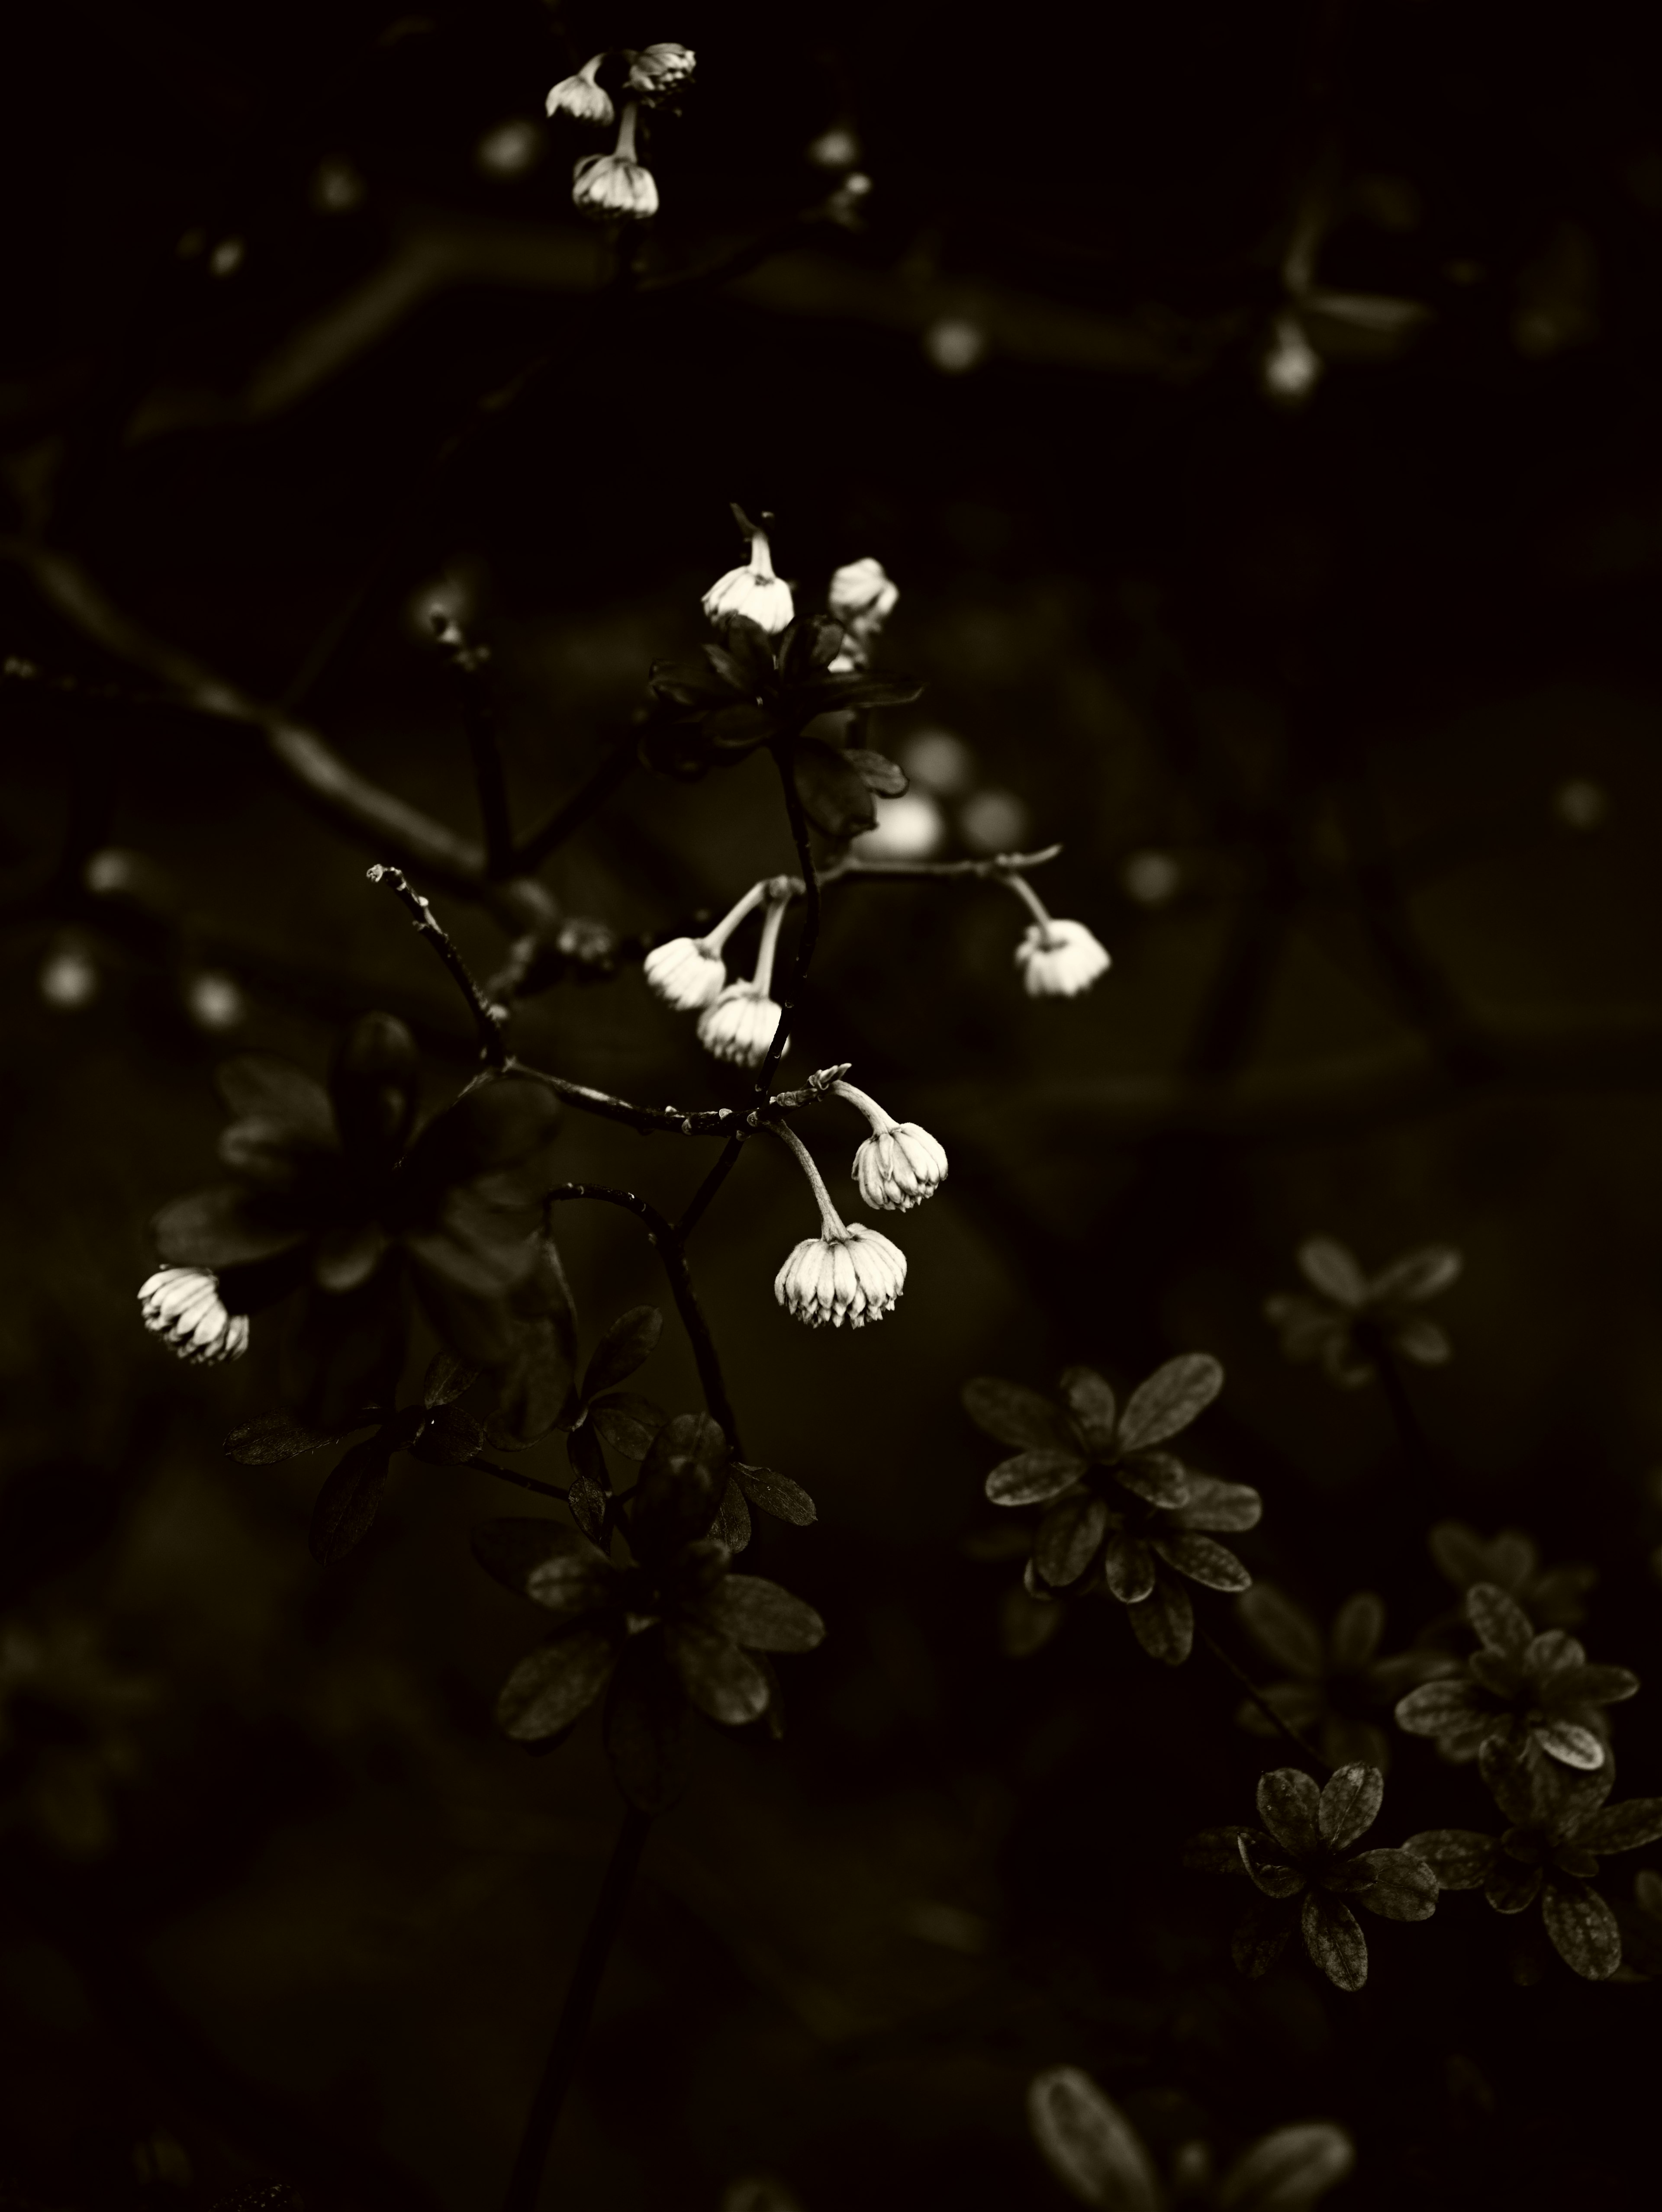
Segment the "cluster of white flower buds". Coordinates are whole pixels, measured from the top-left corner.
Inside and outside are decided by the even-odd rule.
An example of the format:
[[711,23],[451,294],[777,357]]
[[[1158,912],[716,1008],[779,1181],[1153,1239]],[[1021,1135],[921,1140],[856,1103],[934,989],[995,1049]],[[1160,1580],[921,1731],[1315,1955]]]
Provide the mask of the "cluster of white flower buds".
[[141,1312],[146,1328],[161,1337],[180,1358],[192,1364],[218,1364],[241,1356],[249,1342],[249,1322],[247,1315],[232,1315],[222,1302],[216,1275],[208,1269],[165,1265],[146,1279],[140,1291]]
[[[654,994],[680,1012],[699,1012],[697,1033],[701,1044],[715,1057],[750,1069],[762,1066],[771,1045],[782,1011],[770,994],[779,933],[788,904],[801,886],[794,877],[766,878],[752,887],[713,929],[701,938],[678,937],[652,950],[642,964],[647,982]],[[757,905],[765,904],[755,969],[751,978],[728,982],[722,951],[728,936]]]
[[791,587],[775,574],[766,529],[752,522],[741,508],[734,504],[731,509],[740,530],[751,544],[749,562],[723,574],[704,593],[701,604],[705,618],[719,630],[741,617],[755,623],[771,637],[788,629],[795,615]]
[[563,114],[587,125],[605,127],[618,120],[618,138],[611,154],[582,156],[574,167],[573,204],[581,212],[600,221],[645,221],[657,213],[660,201],[655,179],[636,156],[640,108],[661,106],[692,81],[696,58],[689,48],[665,41],[639,51],[624,50],[619,57],[626,65],[623,113],[618,118],[612,97],[597,80],[610,52],[597,52],[577,73],[557,83],[548,93],[545,106],[550,117]]
[[[789,1125],[780,1124],[776,1132],[794,1152],[809,1181],[821,1212],[821,1233],[796,1244],[775,1278],[775,1297],[787,1312],[812,1327],[849,1324],[856,1329],[892,1310],[904,1290],[907,1264],[904,1254],[892,1240],[866,1224],[843,1221],[810,1154]],[[947,1154],[938,1140],[916,1123],[897,1123],[867,1094],[841,1079],[841,1071],[824,1071],[811,1080],[810,1088],[847,1099],[866,1115],[874,1133],[858,1148],[852,1175],[866,1202],[878,1210],[910,1211],[934,1194],[947,1175]]]

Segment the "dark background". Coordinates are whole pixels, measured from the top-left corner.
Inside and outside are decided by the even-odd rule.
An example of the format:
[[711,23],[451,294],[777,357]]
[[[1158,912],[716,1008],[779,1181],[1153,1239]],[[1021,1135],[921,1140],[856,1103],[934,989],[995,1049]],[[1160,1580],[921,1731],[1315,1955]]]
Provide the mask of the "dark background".
[[[488,1478],[411,1467],[373,1538],[324,1574],[304,1549],[321,1470],[233,1468],[222,1435],[276,1400],[275,1331],[243,1363],[190,1373],[141,1332],[146,1222],[209,1178],[218,1119],[210,1076],[229,1048],[265,1046],[318,1069],[342,1020],[372,1005],[403,1013],[429,1054],[429,1101],[465,1079],[460,1007],[390,901],[364,884],[367,850],[308,814],[246,726],[185,711],[55,607],[19,540],[72,556],[110,602],[262,698],[287,697],[365,774],[472,832],[466,757],[423,614],[436,596],[490,643],[516,811],[532,820],[581,781],[657,657],[692,649],[698,594],[739,554],[727,502],[776,513],[781,571],[811,599],[837,562],[874,553],[900,582],[884,665],[924,681],[919,704],[880,718],[874,742],[945,729],[964,741],[979,792],[1008,793],[1011,836],[1066,841],[1042,876],[1054,910],[1087,921],[1116,957],[1089,998],[1030,1003],[1011,951],[1024,917],[994,886],[849,886],[828,897],[825,935],[790,1066],[854,1062],[854,1079],[937,1133],[953,1161],[946,1193],[897,1231],[910,1261],[901,1310],[879,1330],[811,1335],[780,1315],[770,1277],[812,1212],[782,1152],[758,1145],[692,1247],[751,1452],[806,1483],[820,1504],[811,1530],[767,1528],[756,1558],[825,1614],[825,1646],[788,1663],[785,1744],[712,1732],[684,1806],[661,1825],[557,2144],[546,2202],[584,2207],[715,2207],[731,2182],[770,2172],[816,2211],[1060,2204],[1026,2132],[1025,2084],[1040,2065],[1088,2068],[1164,2147],[1206,2133],[1227,2154],[1269,2126],[1325,2116],[1356,2134],[1357,2175],[1334,2206],[1632,2202],[1647,2114],[1623,2068],[1654,2045],[1653,1990],[1512,1984],[1504,1931],[1478,1898],[1450,1898],[1430,1926],[1371,1923],[1373,1977],[1341,1997],[1299,1966],[1248,1985],[1227,1959],[1238,1902],[1177,1864],[1196,1826],[1246,1816],[1263,1748],[1233,1720],[1235,1693],[1204,1652],[1168,1674],[1107,1605],[1025,1662],[1001,1656],[997,1598],[1014,1571],[969,1557],[996,1449],[959,1407],[963,1380],[985,1370],[1044,1387],[1071,1361],[1113,1376],[1205,1349],[1229,1385],[1196,1433],[1196,1456],[1264,1492],[1261,1530],[1241,1540],[1255,1570],[1326,1616],[1352,1589],[1386,1594],[1394,1646],[1443,1610],[1423,1532],[1434,1513],[1527,1529],[1598,1574],[1592,1655],[1655,1674],[1661,1536],[1656,594],[1662,579],[1662,88],[1629,9],[1117,4],[1068,19],[697,5],[662,18],[504,1],[273,10],[75,1],[34,15],[9,71],[0,647],[38,671],[5,681],[3,1490],[0,1490],[0,2175],[22,2206],[210,2203],[241,2180],[277,2175],[319,2206],[489,2203],[498,2191],[617,1818],[591,1723],[545,1762],[491,1731],[502,1674],[536,1633],[468,1554],[469,1527],[515,1506]],[[864,228],[801,227],[731,283],[594,323],[606,242],[570,214],[581,132],[540,121],[543,94],[598,46],[672,35],[697,48],[699,82],[650,145],[662,220],[642,251],[648,278],[715,265],[835,185],[805,151],[820,132],[855,128],[874,184]],[[789,842],[766,762],[688,787],[641,775],[563,852],[546,880],[569,908],[661,933],[788,864]],[[1452,1364],[1409,1377],[1440,1493],[1428,1509],[1377,1389],[1346,1395],[1284,1360],[1260,1315],[1317,1231],[1353,1243],[1367,1265],[1446,1239],[1466,1256],[1441,1304]],[[515,1033],[527,1058],[653,1103],[738,1101],[636,970],[530,1000]],[[1422,302],[1409,343],[1322,337],[1327,372],[1301,407],[1260,386],[1281,267],[1301,207],[1324,209],[1324,284]],[[587,1341],[624,1305],[663,1298],[649,1249],[623,1214],[568,1207],[560,1224]],[[571,1116],[561,1172],[633,1184],[670,1211],[709,1158]],[[1399,1739],[1379,1838],[1485,1823],[1479,1788]],[[1620,1795],[1662,1790],[1648,1698],[1619,1715]],[[485,393],[550,364],[435,487],[433,459]],[[697,1402],[673,1327],[641,1381],[675,1406]],[[89,854],[143,857],[131,896],[84,889]],[[229,977],[240,1018],[216,1029],[192,997],[204,970]],[[481,968],[500,958],[496,926],[439,900]],[[803,1123],[827,1169],[857,1133],[829,1109]],[[980,334],[962,370],[940,367],[943,324]],[[1227,1599],[1202,1615],[1245,1661]],[[1171,856],[1169,896],[1148,897],[1150,852]]]

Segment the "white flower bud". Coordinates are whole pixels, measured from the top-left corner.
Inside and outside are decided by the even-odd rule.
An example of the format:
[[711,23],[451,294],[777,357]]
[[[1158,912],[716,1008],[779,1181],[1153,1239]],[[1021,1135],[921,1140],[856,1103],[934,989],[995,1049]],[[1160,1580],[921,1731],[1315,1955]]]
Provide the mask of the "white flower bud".
[[775,1034],[782,1009],[755,981],[741,981],[727,985],[703,1012],[697,1027],[699,1042],[715,1057],[744,1067],[757,1068],[765,1060]]
[[548,93],[545,109],[550,117],[563,112],[583,123],[608,126],[614,119],[613,103],[596,81],[598,70],[606,58],[604,52],[592,58],[576,75],[568,77],[554,86]]
[[625,154],[586,156],[574,167],[573,204],[581,212],[597,220],[647,220],[657,213],[659,204],[657,187],[650,172]]
[[647,955],[642,968],[648,988],[668,1005],[683,1012],[706,1008],[722,989],[727,979],[725,963],[707,939],[681,937],[658,946]]
[[838,568],[832,575],[828,592],[828,610],[834,618],[847,624],[876,627],[886,622],[898,603],[898,589],[875,558],[868,556]]
[[179,1356],[192,1364],[216,1364],[241,1356],[247,1348],[250,1322],[247,1315],[230,1315],[219,1295],[217,1275],[203,1268],[167,1266],[149,1276],[138,1292],[145,1328],[160,1335]]
[[659,42],[630,56],[629,89],[651,105],[668,97],[692,80],[697,60],[693,52],[677,42]]
[[1029,925],[1014,954],[1029,996],[1075,995],[1087,989],[1111,965],[1110,955],[1087,927],[1077,921],[1054,919]]
[[718,629],[740,617],[754,623],[770,636],[779,634],[789,626],[795,612],[790,587],[776,575],[766,532],[741,521],[751,535],[751,561],[746,566],[727,572],[705,592],[701,604],[706,619]]
[[875,1209],[910,1211],[933,1194],[947,1176],[947,1156],[940,1142],[916,1123],[907,1122],[874,1132],[857,1150],[852,1172],[864,1202]]
[[1324,363],[1312,344],[1298,316],[1285,313],[1277,318],[1270,345],[1262,360],[1260,372],[1265,390],[1271,397],[1287,402],[1297,402],[1306,397],[1324,373]]
[[797,1244],[775,1279],[775,1296],[787,1311],[813,1328],[829,1322],[840,1328],[846,1318],[855,1329],[892,1310],[904,1291],[906,1269],[905,1255],[885,1236],[860,1224],[851,1224],[838,1234],[830,1231]]

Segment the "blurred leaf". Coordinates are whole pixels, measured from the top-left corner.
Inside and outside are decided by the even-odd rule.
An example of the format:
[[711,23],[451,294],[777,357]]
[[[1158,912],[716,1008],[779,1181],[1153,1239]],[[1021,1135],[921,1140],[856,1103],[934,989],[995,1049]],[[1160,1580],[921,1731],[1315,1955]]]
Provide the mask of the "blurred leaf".
[[1235,1554],[1208,1535],[1184,1530],[1162,1533],[1157,1529],[1151,1531],[1148,1540],[1154,1551],[1174,1570],[1203,1586],[1227,1592],[1238,1592],[1251,1585],[1251,1575]]
[[1262,1516],[1261,1495],[1251,1486],[1188,1470],[1189,1496],[1186,1504],[1169,1510],[1168,1526],[1236,1533],[1257,1526]]
[[1147,1598],[1128,1608],[1128,1617],[1142,1648],[1153,1657],[1167,1665],[1181,1664],[1190,1656],[1193,1640],[1193,1613],[1191,1602],[1184,1587],[1161,1576]]
[[1322,1839],[1334,1850],[1346,1850],[1373,1825],[1383,1802],[1384,1780],[1376,1768],[1361,1763],[1341,1767],[1327,1779],[1321,1790],[1318,1810],[1318,1825]]
[[1368,1292],[1367,1281],[1352,1253],[1336,1239],[1319,1236],[1307,1239],[1297,1249],[1296,1260],[1300,1269],[1312,1285],[1342,1308],[1353,1310],[1361,1305]]
[[662,1333],[662,1311],[648,1304],[627,1310],[612,1322],[600,1339],[581,1382],[580,1395],[587,1401],[617,1387],[648,1359]]
[[1573,1831],[1576,1844],[1601,1855],[1634,1849],[1662,1839],[1662,1797],[1629,1800],[1607,1806],[1593,1814]]
[[965,1407],[976,1424],[995,1439],[1015,1449],[1079,1457],[1079,1444],[1065,1416],[1046,1399],[1031,1389],[998,1378],[981,1377],[968,1382],[962,1393]]
[[1124,1487],[1149,1502],[1168,1510],[1188,1503],[1191,1492],[1187,1470],[1178,1457],[1167,1454],[1154,1451],[1121,1458],[1113,1469],[1117,1479]]
[[999,1646],[1006,1656],[1018,1658],[1030,1656],[1047,1644],[1059,1629],[1066,1614],[1062,1604],[1036,1600],[1019,1583],[1001,1593],[999,1607]]
[[1462,1270],[1462,1255],[1452,1246],[1434,1245],[1414,1252],[1389,1265],[1369,1285],[1371,1297],[1377,1303],[1390,1301],[1420,1301],[1440,1293],[1455,1281]]
[[800,740],[791,753],[791,769],[795,791],[811,823],[830,837],[842,841],[874,828],[876,818],[871,792],[863,776],[844,752],[818,739]]
[[1350,1862],[1350,1869],[1373,1874],[1372,1884],[1357,1893],[1357,1901],[1366,1909],[1391,1920],[1416,1922],[1429,1917],[1434,1912],[1440,1884],[1436,1873],[1429,1865],[1404,1850],[1379,1849],[1359,1855]]
[[1050,1501],[1068,1490],[1087,1472],[1087,1463],[1075,1455],[1050,1450],[1031,1450],[1000,1463],[986,1478],[983,1490],[989,1501],[1007,1507]]
[[865,749],[849,748],[844,757],[870,791],[880,795],[892,797],[902,795],[908,789],[908,778],[898,764],[882,753]]
[[1076,1580],[1087,1569],[1105,1533],[1109,1519],[1107,1505],[1095,1497],[1085,1494],[1063,1499],[1050,1507],[1040,1522],[1034,1545],[1034,1558],[1039,1572],[1052,1586],[1064,1586]]
[[1604,1758],[1604,1746],[1592,1730],[1557,1717],[1532,1724],[1531,1733],[1534,1741],[1555,1759],[1573,1768],[1590,1772],[1600,1768]]
[[1226,2173],[1217,2194],[1218,2212],[1302,2212],[1352,2172],[1355,2162],[1355,2147],[1347,2130],[1335,2124],[1319,2122],[1293,2124],[1275,2130],[1250,2147]]
[[683,1620],[665,1625],[664,1650],[693,1705],[712,1720],[728,1725],[739,1725],[758,1717],[768,1705],[768,1683],[758,1667],[728,1636]]
[[804,1652],[816,1648],[826,1634],[823,1620],[814,1609],[770,1580],[728,1573],[697,1602],[699,1615],[720,1633],[752,1650],[772,1652]]
[[431,1465],[458,1465],[468,1463],[480,1450],[485,1440],[483,1425],[458,1405],[444,1405],[432,1414],[409,1448],[411,1456]]
[[1343,1603],[1335,1618],[1331,1631],[1331,1650],[1334,1667],[1346,1672],[1358,1672],[1373,1659],[1382,1639],[1386,1615],[1383,1600],[1373,1592],[1357,1592]]
[[1341,1899],[1314,1887],[1306,1893],[1301,1911],[1301,1924],[1306,1948],[1311,1958],[1334,1986],[1349,1994],[1363,1987],[1367,1977],[1367,1949],[1361,1927],[1348,1907]]
[[434,1355],[428,1366],[423,1382],[423,1401],[429,1409],[447,1406],[463,1395],[477,1379],[480,1370],[465,1364],[448,1352],[441,1349]]
[[1481,1583],[1470,1586],[1465,1594],[1465,1614],[1485,1647],[1512,1660],[1521,1660],[1535,1633],[1526,1614],[1507,1593],[1493,1583]]
[[1060,1382],[1071,1414],[1089,1450],[1105,1459],[1113,1450],[1117,1412],[1114,1392],[1103,1376],[1087,1367],[1075,1366],[1065,1370]]
[[1247,1872],[1239,1848],[1241,1839],[1253,1832],[1242,1824],[1231,1823],[1202,1831],[1188,1838],[1182,1848],[1182,1864],[1190,1870],[1233,1875]]
[[1587,1884],[1555,1871],[1547,1877],[1542,1894],[1543,1919],[1549,1939],[1565,1963],[1585,1979],[1607,1979],[1621,1964],[1622,1947],[1619,1926],[1608,1904]]
[[813,1524],[817,1511],[811,1496],[795,1482],[770,1468],[734,1462],[730,1462],[730,1474],[751,1504],[772,1516],[800,1527]]
[[620,1638],[602,1630],[580,1626],[565,1630],[527,1654],[510,1674],[497,1699],[496,1719],[504,1734],[515,1740],[535,1740],[566,1728],[596,1699],[610,1678],[617,1661]]
[[1058,2179],[1079,2201],[1114,2212],[1160,2212],[1163,2197],[1148,2153],[1121,2112],[1087,2075],[1074,2067],[1059,2067],[1040,2074],[1030,2084],[1027,2100],[1029,2122],[1039,2149]]
[[1307,1857],[1318,1850],[1321,1840],[1319,1826],[1321,1790],[1312,1778],[1298,1768],[1283,1767],[1262,1773],[1257,1788],[1256,1801],[1260,1818],[1275,1839],[1297,1857]]
[[520,1596],[531,1596],[533,1577],[538,1577],[539,1601],[563,1609],[557,1594],[563,1588],[585,1591],[595,1586],[594,1577],[611,1577],[614,1571],[605,1557],[581,1533],[553,1518],[498,1518],[477,1524],[472,1531],[472,1547],[476,1561],[504,1586]]
[[659,1432],[642,1465],[629,1522],[631,1547],[643,1559],[664,1556],[708,1534],[724,1488],[729,1445],[721,1430],[706,1413],[677,1415]]
[[691,1764],[687,1697],[665,1657],[661,1630],[653,1630],[632,1638],[625,1649],[608,1694],[604,1723],[606,1747],[616,1784],[628,1802],[642,1811],[658,1814],[673,1804],[685,1789]]
[[615,1392],[594,1401],[587,1407],[587,1424],[604,1442],[631,1462],[643,1461],[656,1434],[669,1419],[668,1413],[644,1396],[628,1392]]
[[325,1431],[310,1428],[282,1411],[262,1416],[234,1430],[222,1442],[222,1454],[240,1465],[265,1465],[279,1463],[343,1441],[356,1429],[372,1425],[380,1425],[381,1413],[368,1410],[360,1419],[350,1421],[343,1427]]
[[1118,1445],[1122,1453],[1138,1451],[1161,1442],[1187,1427],[1217,1395],[1224,1382],[1223,1370],[1217,1361],[1206,1354],[1184,1354],[1167,1362],[1137,1388],[1128,1402],[1119,1422]]
[[1323,1672],[1324,1655],[1320,1632],[1312,1618],[1275,1584],[1259,1581],[1239,1596],[1237,1612],[1250,1634],[1266,1655],[1299,1676],[1317,1677]]
[[1238,1850],[1243,1866],[1256,1887],[1265,1896],[1283,1900],[1300,1893],[1308,1885],[1305,1873],[1277,1855],[1282,1847],[1247,1829],[1239,1836]]
[[320,1565],[332,1565],[345,1556],[369,1532],[392,1480],[390,1461],[398,1445],[385,1428],[350,1449],[326,1480],[315,1500],[307,1541],[313,1557]]
[[1139,1540],[1117,1531],[1109,1534],[1103,1550],[1104,1574],[1111,1592],[1121,1603],[1134,1607],[1145,1600],[1154,1586],[1155,1572],[1153,1556],[1148,1546]]
[[747,1548],[752,1538],[752,1527],[748,1506],[742,1490],[729,1474],[711,1530],[730,1553],[738,1553]]
[[1493,1837],[1470,1830],[1444,1829],[1421,1832],[1407,1838],[1401,1849],[1430,1865],[1440,1887],[1453,1890],[1470,1890],[1482,1887],[1494,1867],[1499,1846]]
[[1231,1946],[1232,1958],[1238,1969],[1250,1978],[1261,1978],[1274,1966],[1288,1942],[1294,1925],[1294,1909],[1288,1903],[1257,1895],[1234,1930]]
[[307,1230],[283,1217],[274,1204],[268,1210],[239,1186],[225,1185],[190,1194],[169,1204],[155,1216],[151,1227],[160,1257],[167,1263],[220,1269],[265,1259],[306,1242]]

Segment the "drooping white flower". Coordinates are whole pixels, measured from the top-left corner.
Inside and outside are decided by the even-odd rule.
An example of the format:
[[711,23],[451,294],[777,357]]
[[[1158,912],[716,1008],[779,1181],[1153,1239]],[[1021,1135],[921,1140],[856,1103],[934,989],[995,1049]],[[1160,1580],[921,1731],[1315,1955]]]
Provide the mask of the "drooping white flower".
[[646,220],[656,214],[659,205],[658,190],[651,173],[635,158],[638,106],[632,100],[625,104],[614,149],[610,155],[585,156],[574,167],[573,204],[580,211],[597,220]]
[[704,594],[701,604],[706,619],[720,629],[740,617],[754,623],[770,636],[788,628],[795,612],[790,587],[775,574],[766,531],[752,524],[736,506],[733,512],[751,543],[751,557],[747,565],[726,572]]
[[647,982],[656,995],[678,1010],[692,1011],[707,1007],[721,990],[727,980],[724,961],[708,939],[680,937],[654,948],[644,958],[643,971]]
[[578,73],[557,83],[547,94],[545,110],[550,118],[563,112],[583,123],[608,126],[614,119],[614,106],[609,96],[596,81],[598,70],[606,58],[604,52],[593,57]]
[[192,1364],[216,1364],[239,1357],[247,1350],[249,1339],[249,1317],[229,1313],[220,1296],[217,1276],[208,1269],[167,1265],[152,1274],[140,1288],[141,1310],[146,1328],[161,1336],[180,1357]]
[[773,878],[758,884],[721,927],[723,932],[764,895],[768,898],[753,977],[728,984],[707,1004],[697,1026],[699,1041],[714,1056],[748,1068],[762,1066],[771,1046],[782,1011],[770,993],[779,931],[788,901],[788,878]]
[[659,42],[630,55],[629,88],[650,105],[663,100],[692,81],[697,60],[691,50],[676,42]]
[[1086,926],[1077,921],[1053,919],[1029,925],[1014,952],[1029,996],[1076,995],[1089,988],[1111,965],[1111,956]]
[[904,1289],[906,1256],[889,1238],[861,1224],[839,1224],[836,1233],[830,1231],[797,1244],[775,1279],[775,1296],[788,1312],[813,1328],[828,1322],[840,1328],[845,1320],[856,1329],[892,1310]]
[[828,1087],[858,1107],[872,1124],[873,1134],[857,1149],[852,1175],[867,1205],[883,1210],[910,1211],[933,1194],[948,1174],[946,1150],[934,1137],[915,1122],[897,1123],[877,1103],[856,1087],[839,1079]]

